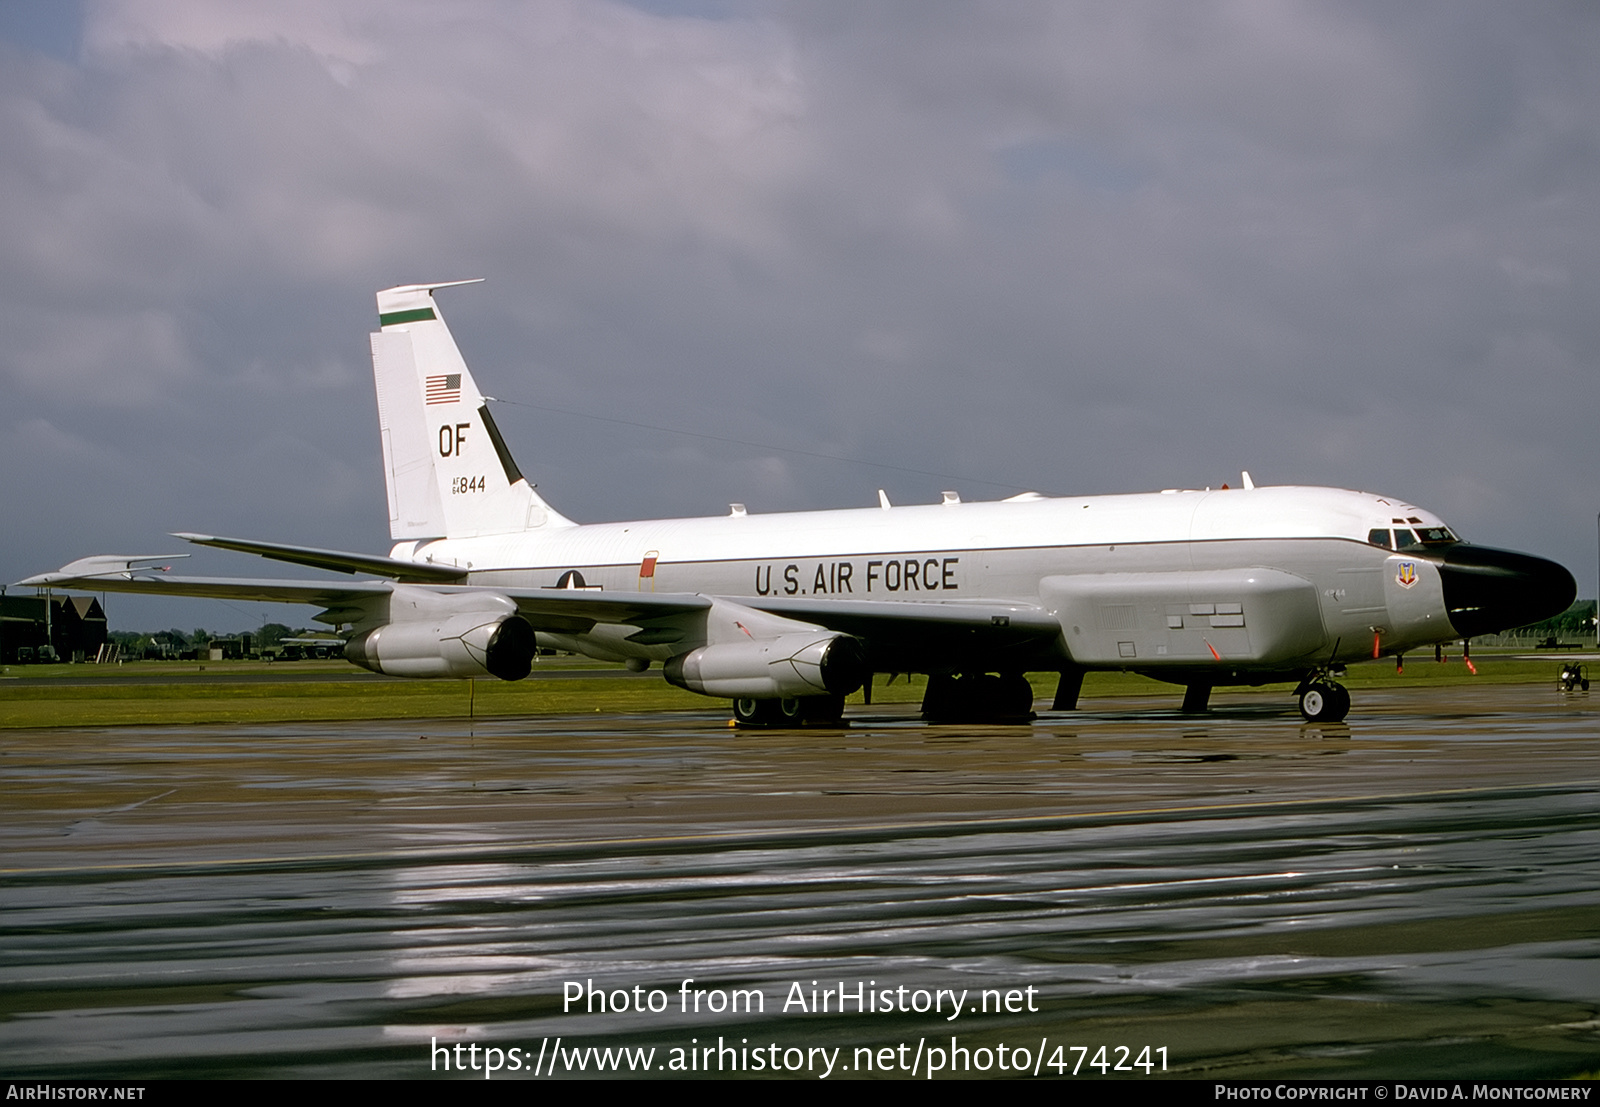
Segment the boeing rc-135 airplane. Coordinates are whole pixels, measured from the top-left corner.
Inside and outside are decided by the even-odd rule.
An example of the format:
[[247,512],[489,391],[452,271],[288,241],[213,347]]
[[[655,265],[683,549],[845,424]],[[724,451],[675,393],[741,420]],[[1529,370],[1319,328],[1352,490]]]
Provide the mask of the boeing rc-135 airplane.
[[345,657],[361,667],[395,676],[524,678],[540,644],[645,668],[658,661],[672,684],[733,702],[734,718],[746,727],[839,719],[844,699],[878,673],[927,673],[923,713],[932,720],[1031,719],[1033,703],[1025,672],[1059,672],[1054,709],[1073,709],[1086,670],[1129,670],[1186,686],[1184,709],[1203,711],[1213,686],[1295,681],[1300,710],[1308,720],[1342,720],[1351,700],[1336,678],[1345,664],[1523,625],[1563,611],[1576,595],[1572,574],[1547,559],[1462,543],[1438,516],[1391,497],[1317,486],[1243,488],[1052,499],[1029,493],[998,502],[965,502],[948,492],[941,504],[844,510],[758,515],[736,505],[723,517],[578,525],[551,508],[520,472],[441,316],[433,294],[442,284],[394,287],[377,294],[380,328],[371,338],[393,549],[384,557],[191,534],[188,541],[362,577],[300,580],[183,578],[153,568],[163,557],[91,556],[22,584],[315,604],[322,622],[347,631]]

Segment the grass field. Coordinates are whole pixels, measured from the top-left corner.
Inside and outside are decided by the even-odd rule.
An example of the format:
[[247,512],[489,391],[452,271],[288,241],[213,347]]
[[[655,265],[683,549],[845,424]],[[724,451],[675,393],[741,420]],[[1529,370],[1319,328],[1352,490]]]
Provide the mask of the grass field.
[[[118,666],[68,665],[10,667],[0,673],[0,728],[434,718],[450,717],[722,710],[727,704],[668,686],[657,670],[633,676],[579,657],[542,660],[529,680],[513,683],[490,680],[385,680],[363,675],[343,661],[285,663],[237,662],[209,663],[141,662]],[[1559,663],[1553,659],[1479,651],[1473,675],[1456,655],[1443,665],[1419,656],[1397,674],[1392,660],[1350,667],[1345,684],[1358,694],[1364,688],[1461,684],[1554,682]],[[1124,673],[1090,673],[1085,680],[1083,697],[1181,694],[1179,687]],[[889,679],[880,675],[874,683],[874,703],[920,702],[925,686],[925,677]],[[1218,691],[1288,700],[1288,685],[1271,685],[1261,689]],[[1031,676],[1038,699],[1053,696],[1056,675],[1042,672]]]

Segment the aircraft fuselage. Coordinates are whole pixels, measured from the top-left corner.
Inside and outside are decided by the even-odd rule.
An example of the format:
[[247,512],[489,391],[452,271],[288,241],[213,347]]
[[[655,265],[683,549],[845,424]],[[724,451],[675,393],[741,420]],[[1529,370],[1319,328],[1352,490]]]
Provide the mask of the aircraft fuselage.
[[[1060,635],[1006,661],[1019,669],[1124,669],[1180,680],[1202,670],[1216,683],[1287,677],[1313,667],[1397,653],[1484,632],[1473,620],[1483,606],[1480,588],[1452,611],[1445,583],[1460,576],[1449,560],[1466,548],[1492,557],[1510,603],[1540,611],[1571,576],[1551,562],[1452,542],[1393,549],[1373,543],[1373,532],[1429,533],[1444,529],[1443,520],[1410,504],[1366,493],[1319,487],[1263,487],[1075,498],[1048,498],[581,525],[515,535],[399,543],[391,557],[466,567],[472,585],[708,594],[739,599],[778,613],[789,598],[942,603],[1006,601],[1039,606],[1060,623]],[[608,659],[667,660],[678,646],[633,640],[637,627],[605,625],[585,634],[541,635],[552,644]],[[870,658],[877,670],[959,670],[980,657],[919,656],[914,643],[899,642]]]

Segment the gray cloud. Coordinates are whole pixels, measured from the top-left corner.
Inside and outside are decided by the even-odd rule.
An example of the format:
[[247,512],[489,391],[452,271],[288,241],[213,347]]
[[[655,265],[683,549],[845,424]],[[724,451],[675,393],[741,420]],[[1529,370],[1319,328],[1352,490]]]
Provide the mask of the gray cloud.
[[[1070,494],[1218,484],[1248,467],[1260,482],[1363,486],[1427,504],[1473,538],[1553,555],[1591,576],[1597,326],[1583,291],[1596,285],[1600,20],[1581,4],[1120,4],[300,3],[256,7],[144,0],[87,4],[75,54],[18,32],[0,46],[0,451],[10,529],[0,570],[10,580],[87,553],[168,549],[167,529],[195,529],[372,550],[387,546],[365,343],[377,287],[409,281],[489,275],[489,285],[441,294],[451,325],[486,391],[505,399],[762,444],[764,450],[506,405],[500,418],[520,459],[558,508],[581,519],[860,504],[881,484],[900,502],[957,486],[971,499],[1031,487]],[[881,469],[789,454],[777,448],[878,461]]]

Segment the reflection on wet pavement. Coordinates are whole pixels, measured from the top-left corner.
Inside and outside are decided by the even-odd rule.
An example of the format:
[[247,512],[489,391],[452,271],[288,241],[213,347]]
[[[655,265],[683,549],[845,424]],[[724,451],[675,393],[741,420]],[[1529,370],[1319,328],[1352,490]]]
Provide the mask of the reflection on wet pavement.
[[[927,727],[899,709],[866,709],[847,730],[735,733],[720,714],[444,722],[10,732],[0,736],[5,785],[0,915],[0,1046],[12,1076],[304,1075],[427,1076],[434,1039],[537,1051],[559,1035],[570,1045],[687,1047],[691,1041],[841,1048],[845,1076],[857,1047],[925,1043],[1165,1047],[1169,1074],[1206,1077],[1567,1076],[1599,1068],[1600,739],[1590,701],[1528,686],[1370,693],[1348,725],[1315,727],[1249,696],[1196,720],[1132,700],[1105,701],[1022,728]],[[815,990],[969,995],[963,1012],[805,1010]],[[564,988],[661,992],[664,1011],[562,1012]],[[1007,1014],[977,1010],[983,992],[1028,996]],[[708,1009],[738,988],[765,1010]],[[707,992],[699,1013],[679,1009],[695,988]]]

